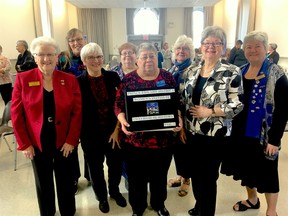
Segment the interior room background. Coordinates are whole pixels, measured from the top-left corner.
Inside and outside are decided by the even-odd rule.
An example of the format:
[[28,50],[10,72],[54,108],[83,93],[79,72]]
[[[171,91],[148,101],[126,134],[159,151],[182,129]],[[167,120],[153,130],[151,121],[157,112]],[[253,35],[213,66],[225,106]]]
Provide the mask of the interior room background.
[[[22,39],[26,40],[29,44],[37,35],[37,22],[39,22],[39,18],[34,12],[35,7],[34,3],[40,0],[1,0],[0,14],[1,30],[0,43],[3,48],[3,54],[9,57],[12,61],[16,59],[18,54],[15,48],[17,40]],[[255,18],[255,30],[259,30],[267,32],[269,36],[269,42],[274,42],[278,44],[278,51],[281,57],[279,64],[286,69],[288,68],[288,50],[287,30],[284,23],[288,18],[287,7],[288,9],[288,2],[284,0],[255,0],[255,15],[253,19]],[[45,0],[51,9],[47,12],[50,16],[51,30],[50,28],[51,36],[55,38],[63,51],[67,49],[65,38],[67,31],[74,27],[79,28],[79,18],[77,12],[77,8],[64,0]],[[109,57],[118,54],[118,46],[127,41],[126,8],[107,8],[107,37],[105,41],[107,45],[105,56],[107,63]],[[238,0],[221,0],[213,7],[213,25],[221,26],[227,32],[227,47],[233,48],[237,32],[237,10]],[[184,12],[185,8],[166,8],[166,31],[163,36],[163,40],[167,41],[171,46],[178,36],[185,33],[184,20]],[[87,38],[91,41],[98,42],[95,38]]]

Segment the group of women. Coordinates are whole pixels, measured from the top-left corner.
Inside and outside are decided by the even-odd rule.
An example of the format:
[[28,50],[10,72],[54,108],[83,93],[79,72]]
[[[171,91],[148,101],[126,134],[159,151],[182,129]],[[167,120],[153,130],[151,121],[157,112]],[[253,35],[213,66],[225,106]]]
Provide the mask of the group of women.
[[[119,186],[122,170],[122,163],[124,159],[129,187],[129,202],[133,211],[133,216],[142,216],[147,208],[147,184],[150,189],[150,206],[161,216],[171,215],[165,205],[167,194],[167,174],[173,155],[175,160],[178,177],[183,185],[178,192],[180,196],[185,196],[188,191],[191,177],[193,192],[196,202],[194,207],[188,211],[189,215],[211,216],[215,215],[217,193],[217,183],[220,167],[223,174],[231,175],[247,188],[248,200],[236,202],[233,208],[236,212],[260,208],[260,203],[256,192],[265,193],[267,204],[266,215],[277,216],[276,208],[279,186],[277,167],[281,140],[288,117],[288,101],[281,98],[288,93],[288,81],[283,71],[275,64],[267,59],[268,38],[266,33],[254,31],[245,35],[243,47],[248,63],[240,68],[221,59],[227,44],[226,35],[222,28],[210,25],[203,30],[201,40],[202,61],[197,65],[193,65],[194,52],[192,39],[184,35],[178,38],[173,46],[174,66],[168,71],[158,68],[157,51],[152,44],[146,43],[139,45],[138,50],[133,44],[125,43],[119,49],[121,64],[117,70],[119,74],[103,69],[103,51],[97,43],[88,43],[81,48],[80,57],[84,67],[83,72],[78,78],[55,69],[58,59],[59,47],[53,39],[44,37],[34,39],[30,47],[39,68],[17,75],[12,98],[12,119],[19,148],[27,158],[32,160],[41,215],[55,215],[53,169],[55,174],[59,208],[61,215],[74,215],[76,211],[74,193],[73,154],[80,138],[86,161],[90,180],[97,199],[99,200],[99,209],[104,213],[109,212],[106,183],[104,177],[103,164],[105,156],[108,167],[108,187],[110,195],[120,207],[126,207],[126,201],[119,191]],[[125,90],[147,89],[169,87],[178,89],[179,102],[178,106],[178,124],[172,131],[131,132],[125,114]],[[77,48],[84,38],[79,36],[68,40]]]
[[265,193],[267,205],[266,215],[273,216],[277,215],[276,208],[279,189],[279,181],[277,167],[281,140],[287,120],[287,112],[288,104],[287,100],[283,100],[280,92],[288,93],[288,82],[284,72],[272,61],[266,58],[268,46],[268,37],[266,33],[254,31],[247,34],[244,39],[244,50],[248,63],[239,68],[220,59],[226,48],[226,34],[220,27],[212,26],[204,29],[201,39],[202,62],[197,66],[189,69],[185,78],[184,90],[180,92],[183,96],[186,135],[187,151],[189,155],[186,161],[192,182],[192,187],[196,203],[194,207],[188,211],[189,215],[200,215],[211,216],[215,215],[217,188],[217,180],[219,176],[219,169],[221,164],[221,173],[228,175],[233,175],[234,179],[241,180],[241,185],[246,186],[248,198],[247,200],[237,202],[232,208],[236,211],[245,211],[249,209],[259,209],[260,203],[256,192]]
[[[192,182],[192,188],[196,202],[194,207],[188,211],[188,215],[214,216],[215,212],[217,191],[217,180],[219,176],[219,170],[221,165],[221,173],[228,175],[233,175],[234,179],[241,180],[241,185],[246,186],[248,199],[236,203],[232,208],[236,211],[245,211],[249,209],[259,209],[260,203],[256,192],[265,193],[267,205],[266,215],[273,216],[277,215],[276,208],[279,189],[279,181],[277,167],[281,140],[287,120],[287,112],[288,104],[287,100],[283,100],[280,92],[288,93],[288,82],[284,72],[274,63],[266,57],[268,46],[268,35],[264,32],[253,31],[247,34],[244,39],[244,50],[248,63],[239,68],[220,59],[226,48],[226,35],[222,28],[211,26],[202,30],[201,45],[202,60],[198,66],[192,66],[189,55],[192,51],[187,40],[180,45],[177,42],[182,36],[178,38],[174,46],[175,64],[171,70],[179,86],[179,92],[182,96],[181,103],[185,106],[182,110],[186,134],[180,134],[180,140],[188,145],[181,150],[183,163],[177,164],[180,144],[176,149],[174,156],[178,177],[172,180],[172,184],[182,179],[182,186],[191,176]],[[179,188],[179,195],[183,194],[183,189]],[[180,49],[182,59],[178,57]],[[185,87],[181,88],[181,81]]]

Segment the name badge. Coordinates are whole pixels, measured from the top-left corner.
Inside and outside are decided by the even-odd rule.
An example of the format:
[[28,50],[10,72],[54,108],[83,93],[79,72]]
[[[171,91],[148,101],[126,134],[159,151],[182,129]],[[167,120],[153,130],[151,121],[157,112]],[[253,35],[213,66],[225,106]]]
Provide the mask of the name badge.
[[29,82],[29,87],[38,86],[40,86],[40,81],[32,81],[34,82]]
[[255,78],[255,80],[259,80],[265,77],[265,74],[262,72],[260,72],[260,75]]
[[161,80],[157,82],[156,83],[157,88],[158,87],[162,87],[166,85],[165,80]]

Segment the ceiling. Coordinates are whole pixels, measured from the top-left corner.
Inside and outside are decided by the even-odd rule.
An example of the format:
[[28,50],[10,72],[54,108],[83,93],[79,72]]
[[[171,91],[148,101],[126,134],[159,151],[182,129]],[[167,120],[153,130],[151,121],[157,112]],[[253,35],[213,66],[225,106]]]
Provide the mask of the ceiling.
[[158,8],[181,8],[185,7],[206,6],[212,6],[222,0],[66,0],[66,1],[79,8],[139,8],[143,7]]

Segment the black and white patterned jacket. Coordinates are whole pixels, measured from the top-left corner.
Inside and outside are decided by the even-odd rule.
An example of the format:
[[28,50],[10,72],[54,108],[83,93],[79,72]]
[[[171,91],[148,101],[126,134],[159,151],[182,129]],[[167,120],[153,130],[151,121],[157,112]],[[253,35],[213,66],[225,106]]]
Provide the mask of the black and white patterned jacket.
[[185,122],[186,129],[193,134],[198,134],[210,136],[215,136],[219,137],[230,136],[232,128],[232,118],[243,110],[243,105],[240,99],[243,94],[242,77],[240,73],[240,69],[234,65],[225,63],[219,61],[216,65],[213,71],[204,84],[200,98],[200,106],[205,106],[209,108],[220,107],[225,114],[225,116],[210,116],[206,118],[193,118],[188,111],[189,107],[194,106],[192,99],[197,80],[204,62],[203,62],[197,67],[191,69],[185,82],[185,90],[183,94],[186,109]]

